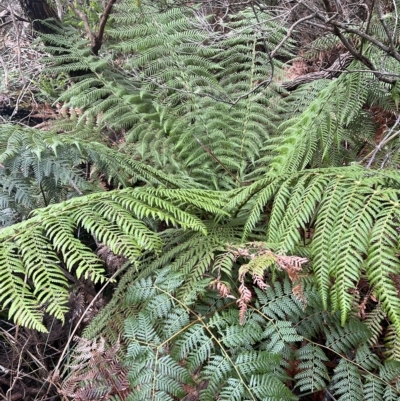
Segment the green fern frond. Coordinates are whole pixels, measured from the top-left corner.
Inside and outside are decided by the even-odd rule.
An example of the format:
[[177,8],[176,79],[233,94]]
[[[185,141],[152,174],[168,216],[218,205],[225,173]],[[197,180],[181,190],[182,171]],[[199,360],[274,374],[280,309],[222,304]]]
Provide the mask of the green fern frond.
[[[292,287],[288,280],[276,284],[265,293],[258,291],[258,303],[246,320],[245,325],[239,326],[239,313],[226,307],[215,309],[206,316],[197,316],[192,304],[181,303],[176,296],[184,274],[180,273],[169,273],[170,269],[164,269],[145,279],[137,279],[128,292],[128,301],[132,304],[131,315],[126,321],[126,330],[129,340],[126,362],[129,367],[131,386],[144,382],[142,395],[147,393],[151,387],[155,392],[154,397],[168,397],[166,393],[175,391],[181,397],[188,393],[180,393],[183,384],[195,379],[189,386],[196,386],[207,381],[207,386],[199,391],[200,400],[229,399],[245,400],[250,399],[295,399],[285,384],[288,378],[284,371],[285,361],[294,358],[298,361],[294,383],[301,395],[327,388],[337,397],[345,399],[361,399],[368,390],[374,393],[378,400],[383,400],[384,394],[399,394],[391,381],[397,366],[382,365],[374,352],[367,345],[370,335],[368,328],[361,321],[353,320],[341,327],[339,314],[330,315],[323,312],[319,298],[313,299],[313,287],[303,288],[311,302],[305,309],[300,307],[292,292]],[[331,380],[326,364],[329,360],[326,354],[312,338],[317,338],[322,331],[327,338],[324,348],[335,354],[337,361]],[[291,310],[282,307],[278,313],[281,318],[297,319],[298,324],[276,318],[277,314],[273,305],[281,306],[280,300],[290,306]],[[302,333],[309,333],[310,317],[319,321],[311,338],[304,337]],[[178,315],[180,319],[174,320],[174,330],[170,330],[169,325]],[[171,279],[171,283],[165,283],[166,276]],[[179,374],[181,386],[175,381]],[[346,355],[355,355],[354,361]],[[252,344],[257,344],[256,349],[248,346]],[[201,295],[196,304],[202,302]],[[301,341],[306,344],[298,348]],[[168,374],[168,379],[161,375]]]
[[383,328],[381,322],[382,324],[382,320],[385,316],[385,313],[384,313],[380,304],[378,304],[372,311],[368,313],[366,318],[364,322],[370,331],[372,335],[369,341],[369,345],[373,346],[378,340]]
[[[255,164],[269,132],[274,130],[279,117],[273,104],[280,90],[278,85],[270,82],[268,78],[283,71],[281,63],[275,60],[270,61],[263,47],[275,46],[285,38],[286,30],[271,18],[265,18],[260,24],[250,8],[241,11],[227,23],[225,31],[214,30],[207,18],[196,13],[199,23],[195,23],[193,17],[196,10],[172,8],[155,13],[154,5],[143,5],[139,8],[133,7],[130,1],[123,1],[111,16],[115,28],[108,31],[116,54],[124,53],[132,55],[122,69],[113,65],[113,60],[103,62],[94,56],[81,54],[79,63],[74,57],[79,53],[77,43],[73,42],[75,50],[69,49],[71,60],[63,53],[55,62],[64,62],[67,69],[80,66],[88,73],[78,78],[78,82],[65,92],[59,100],[66,100],[69,106],[83,109],[81,121],[94,119],[101,125],[127,131],[128,146],[124,147],[132,155],[160,168],[178,175],[190,177],[205,187],[213,189],[237,187],[243,181],[250,164]],[[289,38],[278,52],[283,56],[289,56],[292,44]],[[273,91],[267,90],[269,83]],[[212,31],[212,40],[208,39]]]
[[[362,107],[366,104],[369,93],[374,92],[371,87],[380,86],[373,82],[371,73],[361,73],[354,71],[354,73],[342,74],[336,81],[332,81],[318,93],[318,97],[310,103],[308,107],[292,121],[290,125],[283,125],[284,130],[274,151],[275,155],[270,162],[270,168],[278,174],[305,169],[309,164],[313,167],[332,166],[339,166],[348,160],[356,160],[356,154],[361,148],[353,141],[354,135],[360,135],[357,128],[360,124],[359,120],[365,117]],[[342,146],[343,141],[348,141],[351,145],[346,149]],[[353,62],[350,70],[358,70],[357,63]],[[357,133],[353,132],[352,125],[355,125]],[[347,96],[342,95],[347,92]]]
[[372,401],[385,399],[383,397],[385,387],[381,380],[378,379],[373,376],[369,376],[363,388],[364,398],[365,396],[364,400]]
[[296,358],[299,362],[298,368],[300,372],[294,377],[297,381],[296,386],[298,386],[302,392],[309,391],[313,393],[326,387],[326,382],[329,378],[328,372],[324,362],[329,360],[320,347],[309,343],[305,346],[299,349],[296,353]]
[[[186,190],[181,194],[160,190],[156,192],[142,188],[124,190],[95,194],[74,198],[67,202],[35,210],[34,217],[24,222],[5,229],[0,233],[0,241],[9,251],[3,253],[4,263],[3,279],[1,285],[6,298],[2,297],[3,304],[10,305],[10,317],[15,316],[18,307],[19,320],[31,327],[42,327],[38,317],[42,315],[37,311],[32,315],[32,302],[35,307],[46,304],[46,310],[61,320],[66,309],[64,305],[67,298],[66,280],[60,268],[61,260],[67,269],[74,270],[77,277],[89,277],[95,281],[104,280],[101,263],[88,249],[83,240],[75,235],[76,228],[80,227],[106,245],[116,254],[124,254],[134,265],[143,250],[159,252],[162,246],[161,238],[148,228],[141,220],[149,216],[172,225],[180,225],[184,228],[206,234],[207,228],[199,218],[184,210],[193,206],[199,207],[200,200],[207,204],[207,195],[194,191],[193,204],[191,204],[190,191]],[[210,203],[215,206],[205,206],[206,210],[222,211],[214,194],[210,193]],[[20,276],[21,272],[29,281],[25,284]]]
[[[2,143],[0,158],[0,163],[10,169],[12,165],[14,173],[21,166],[22,171],[16,177],[28,177],[30,169],[34,171],[34,176],[39,183],[46,177],[54,176],[54,181],[67,185],[72,181],[84,191],[87,187],[93,190],[93,186],[83,179],[82,172],[76,167],[83,162],[93,163],[91,174],[95,175],[97,171],[102,172],[108,180],[124,185],[141,180],[147,182],[175,187],[180,185],[180,180],[174,179],[152,167],[137,161],[126,155],[100,143],[93,142],[89,140],[77,139],[64,135],[56,135],[52,132],[45,132],[29,128],[16,127],[9,125],[1,125],[0,130],[0,136]],[[8,191],[12,192],[12,187],[8,187]],[[182,186],[187,186],[182,181]]]
[[[88,338],[104,337],[110,346],[124,342],[118,355],[128,368],[133,400],[183,400],[195,392],[199,400],[280,400],[305,399],[316,391],[339,400],[399,400],[399,367],[393,360],[400,359],[399,240],[400,143],[396,128],[400,88],[383,83],[356,60],[335,79],[314,81],[288,93],[279,83],[287,81],[289,60],[304,54],[298,48],[302,33],[266,5],[230,2],[226,15],[201,2],[186,6],[167,1],[155,2],[123,0],[114,4],[102,42],[102,56],[94,56],[79,30],[58,27],[56,35],[44,35],[50,57],[44,57],[45,75],[60,74],[71,77],[59,99],[72,114],[61,113],[48,132],[3,124],[0,128],[0,221],[11,226],[0,231],[0,304],[15,322],[44,331],[44,312],[63,320],[68,291],[65,268],[79,278],[104,281],[102,263],[91,248],[100,241],[115,254],[127,257],[126,271],[111,301],[84,332]],[[361,54],[377,66],[385,59],[385,72],[379,79],[400,74],[398,62],[372,45],[345,34]],[[388,35],[382,27],[383,20],[398,37],[397,19],[388,7],[381,19],[372,12],[367,31],[389,46]],[[330,34],[316,39],[306,57],[316,57],[316,51],[338,49],[339,38]],[[101,384],[94,396],[107,396]],[[105,183],[119,190],[104,192]]]
[[374,290],[381,301],[385,311],[398,331],[400,330],[400,302],[397,290],[393,280],[393,275],[398,273],[398,260],[396,256],[398,240],[398,233],[396,229],[396,224],[394,219],[398,212],[396,203],[384,205],[384,209],[377,215],[377,220],[372,230],[369,240],[369,249],[366,267],[367,273],[372,285],[374,286]]
[[[272,208],[272,212],[268,215],[264,212],[268,222],[267,239],[273,250],[287,254],[294,252],[295,247],[301,244],[301,233],[312,228],[312,237],[304,243],[311,249],[312,263],[324,306],[328,306],[328,294],[331,298],[334,309],[340,309],[342,316],[342,324],[346,321],[353,297],[350,291],[356,284],[363,269],[367,268],[367,277],[376,289],[377,296],[384,304],[384,310],[392,315],[394,323],[397,318],[395,314],[400,310],[392,276],[398,267],[398,262],[394,257],[398,236],[395,232],[396,219],[395,215],[398,211],[397,191],[388,188],[398,188],[398,175],[387,172],[379,173],[357,167],[320,170],[312,170],[276,177],[272,176],[259,181],[240,191],[235,191],[227,208],[235,214],[246,216],[245,233],[257,225],[262,216],[261,212],[267,208]],[[367,255],[367,266],[363,255]],[[377,288],[375,282],[380,281]],[[335,280],[332,286],[331,278]]]
[[385,353],[388,358],[391,359],[398,361],[400,360],[400,337],[394,325],[390,325],[387,330],[387,332],[384,339],[386,348]]
[[[2,286],[2,294],[0,298],[3,308],[9,307],[9,317],[14,319],[18,323],[35,329],[39,331],[47,331],[41,321],[42,314],[35,298],[32,293],[32,290],[26,281],[27,274],[23,264],[19,257],[15,257],[18,248],[15,244],[9,243],[2,243],[0,255],[1,265],[0,275]],[[59,286],[59,294],[58,299],[62,298],[67,299],[68,293],[65,287]]]
[[328,330],[326,330],[326,346],[332,349],[339,354],[343,353],[347,349],[352,348],[356,348],[360,344],[366,342],[370,337],[370,333],[365,325],[355,320],[351,320],[346,326],[342,327],[337,322],[331,322],[330,326]]
[[344,359],[341,359],[335,371],[332,379],[334,384],[333,384],[332,388],[334,391],[335,396],[337,396],[340,401],[352,400],[356,401],[360,401],[364,400],[363,388],[362,384],[361,375],[357,368],[354,364],[350,363]]
[[273,319],[280,320],[289,320],[296,321],[303,315],[303,306],[299,300],[294,295],[292,291],[292,287],[289,281],[285,280],[283,283],[275,282],[273,286],[268,287],[265,292],[257,291],[257,297],[261,305],[259,307],[265,314]]
[[364,196],[363,190],[355,182],[349,192],[344,196],[339,204],[338,215],[340,218],[332,228],[329,244],[329,251],[331,255],[334,247],[336,257],[332,258],[328,273],[336,279],[331,292],[333,305],[335,309],[340,309],[342,313],[342,323],[346,320],[348,311],[350,310],[351,297],[349,290],[355,286],[359,279],[363,262],[362,254],[367,253],[368,242],[367,235],[370,231],[381,206],[381,199],[367,192]]

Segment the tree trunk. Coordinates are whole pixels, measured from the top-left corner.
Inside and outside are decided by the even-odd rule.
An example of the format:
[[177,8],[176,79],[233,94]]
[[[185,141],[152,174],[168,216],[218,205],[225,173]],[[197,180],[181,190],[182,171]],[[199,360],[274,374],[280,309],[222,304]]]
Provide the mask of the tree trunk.
[[[28,18],[33,25],[34,30],[43,33],[54,33],[55,29],[52,28],[50,24],[56,26],[59,20],[56,10],[50,6],[47,0],[19,0],[21,7]],[[52,19],[55,21],[51,22],[44,23],[41,21],[47,19]]]

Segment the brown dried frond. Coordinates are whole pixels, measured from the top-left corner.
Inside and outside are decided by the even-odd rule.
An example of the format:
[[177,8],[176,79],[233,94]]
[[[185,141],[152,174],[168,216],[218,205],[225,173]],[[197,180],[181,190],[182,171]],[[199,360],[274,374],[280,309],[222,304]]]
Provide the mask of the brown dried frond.
[[361,303],[358,306],[358,311],[357,315],[363,320],[365,319],[366,315],[367,304],[370,298],[370,294],[367,294],[363,299]]
[[296,256],[289,256],[277,255],[277,262],[280,267],[285,270],[289,270],[300,271],[302,270],[302,265],[308,262],[309,261],[305,258]]
[[[83,321],[83,323],[88,324],[93,320],[93,319],[99,312],[105,306],[106,302],[103,296],[99,295],[96,299],[94,303],[88,308],[85,314]],[[93,299],[93,297],[91,294],[87,294],[86,298],[87,300],[87,304],[91,303]]]
[[[90,280],[85,280],[80,287],[72,291],[71,291],[69,299],[69,311],[67,315],[66,320],[72,325],[77,323],[81,317],[83,313],[85,313],[84,317],[82,321],[82,328],[86,326],[98,313],[105,305],[106,301],[102,295],[96,295],[94,285]],[[97,296],[95,302],[91,304],[95,296]],[[91,306],[88,308],[89,304]]]
[[229,296],[230,296],[230,290],[226,284],[217,279],[211,284],[212,288],[216,289],[219,293],[221,297],[225,298]]
[[257,285],[262,291],[265,291],[268,287],[268,286],[264,281],[263,277],[259,276],[261,275],[254,274],[253,277],[253,283]]
[[120,346],[119,340],[111,347],[107,347],[103,337],[98,340],[91,341],[84,339],[79,339],[73,360],[68,366],[70,372],[63,382],[60,394],[76,401],[88,401],[107,400],[113,395],[118,395],[121,400],[125,400],[129,393],[129,382],[127,378],[127,371],[117,357]]
[[293,285],[292,292],[294,296],[298,299],[305,305],[306,303],[306,299],[303,292],[303,287],[301,282],[299,272],[303,271],[303,265],[309,261],[305,258],[294,256],[287,256],[277,255],[277,259],[276,262],[280,268],[286,271]]
[[249,248],[245,248],[228,245],[228,251],[232,253],[234,257],[234,260],[236,260],[240,257],[242,257],[247,258],[251,256],[250,253],[250,246]]
[[100,400],[98,401],[110,399],[109,398],[109,390],[108,386],[100,387],[94,384],[89,384],[87,387],[78,389],[74,395],[74,400],[78,401],[91,400]]
[[245,286],[243,282],[239,288],[240,297],[237,301],[237,303],[239,307],[239,321],[241,325],[244,323],[245,315],[247,310],[247,306],[250,301],[251,301],[252,297],[251,291]]
[[295,297],[302,302],[304,309],[307,305],[307,300],[305,296],[304,295],[303,287],[300,281],[298,284],[292,287],[292,292]]
[[69,315],[69,320],[70,322],[75,321],[75,320],[80,318],[85,309],[86,305],[85,299],[85,295],[82,289],[78,289],[77,291],[71,291],[70,293],[68,305],[70,310]]
[[290,279],[293,283],[297,282],[300,278],[298,273],[304,268],[301,266],[309,261],[305,258],[294,256],[289,256],[277,255],[276,262],[281,269],[287,272]]
[[[282,270],[286,271],[293,285],[292,291],[296,298],[306,304],[306,300],[304,296],[300,273],[303,269],[303,265],[309,261],[305,258],[297,256],[291,256],[279,255],[267,248],[265,243],[261,242],[253,242],[237,246],[229,245],[228,251],[232,256],[232,260],[236,261],[237,259],[242,258],[248,259],[249,263],[242,265],[239,270],[239,275],[238,279],[241,284],[239,288],[240,297],[237,302],[239,307],[240,324],[243,324],[248,305],[252,298],[252,294],[245,284],[245,278],[248,272],[252,275],[253,283],[264,292],[269,287],[265,280],[264,275],[266,271],[276,265]],[[221,296],[227,296],[229,290],[226,286],[220,282],[219,275],[213,285],[220,292]]]
[[315,71],[310,71],[310,67],[307,62],[307,61],[302,58],[303,57],[298,57],[300,58],[295,59],[290,66],[287,71],[287,75],[286,79],[289,80],[293,80],[310,72],[314,72]]

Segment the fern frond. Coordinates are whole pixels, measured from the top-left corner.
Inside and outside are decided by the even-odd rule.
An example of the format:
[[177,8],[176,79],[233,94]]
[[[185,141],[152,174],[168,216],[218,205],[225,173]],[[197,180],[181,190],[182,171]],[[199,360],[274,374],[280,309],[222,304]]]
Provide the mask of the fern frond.
[[337,251],[339,244],[339,252],[335,253],[336,257],[332,259],[329,268],[330,275],[335,277],[336,279],[331,292],[333,305],[336,310],[340,308],[342,315],[342,323],[346,320],[348,311],[350,310],[351,297],[349,290],[354,287],[359,279],[363,262],[362,254],[367,252],[368,243],[367,234],[372,228],[374,219],[378,213],[381,205],[381,199],[367,192],[366,197],[355,182],[347,195],[343,196],[339,205],[338,215],[340,218],[332,228],[329,250],[331,254],[334,247]]
[[331,348],[336,352],[340,354],[346,350],[350,348],[355,348],[359,345],[369,340],[370,333],[366,326],[359,322],[355,320],[351,320],[346,326],[342,327],[336,322],[332,322],[328,330],[326,330],[326,343],[327,347]]
[[363,388],[362,384],[361,375],[356,366],[350,363],[344,359],[341,359],[335,371],[332,379],[334,384],[333,384],[332,388],[336,397],[341,401],[349,400],[360,401],[364,400]]
[[381,301],[385,311],[388,315],[396,328],[396,332],[400,330],[400,302],[397,290],[391,275],[398,274],[398,262],[396,254],[398,240],[396,239],[398,235],[394,218],[397,214],[397,204],[384,205],[384,208],[377,217],[377,221],[372,230],[369,240],[369,252],[366,267],[367,273],[372,285],[374,286],[374,290]]
[[[397,293],[392,276],[397,274],[398,262],[393,259],[398,236],[395,232],[395,228],[398,210],[397,191],[399,183],[397,174],[392,175],[389,171],[380,173],[357,167],[309,170],[276,177],[272,175],[242,190],[233,192],[233,197],[228,206],[233,213],[247,218],[245,225],[246,231],[255,226],[263,208],[273,209],[270,213],[263,212],[268,221],[267,242],[276,253],[291,254],[302,242],[305,247],[311,250],[311,260],[324,306],[328,306],[328,296],[331,297],[333,309],[342,311],[342,325],[347,319],[353,297],[350,290],[355,287],[363,269],[367,268],[367,276],[373,287],[378,279],[380,283],[375,291],[379,300],[383,302],[384,311],[391,314],[395,323],[399,309]],[[310,238],[300,238],[306,236],[309,229],[311,233]],[[367,255],[367,266],[363,255]],[[370,268],[370,262],[374,267]]]
[[[155,192],[144,188],[128,188],[120,191],[93,194],[71,199],[70,201],[35,210],[33,218],[3,230],[0,234],[0,243],[8,248],[2,255],[4,259],[3,279],[1,284],[5,297],[1,297],[3,304],[10,305],[10,317],[15,316],[18,308],[18,319],[29,326],[39,327],[38,318],[41,314],[37,311],[33,313],[31,308],[46,304],[46,310],[62,320],[67,297],[66,280],[59,267],[60,258],[69,270],[74,270],[77,276],[89,277],[95,281],[104,280],[101,263],[88,249],[83,240],[75,235],[76,228],[80,227],[106,245],[116,254],[124,254],[134,265],[143,250],[158,252],[162,246],[161,238],[148,228],[141,220],[149,216],[172,225],[180,225],[185,228],[205,234],[208,229],[198,217],[184,210],[191,206],[190,191],[185,190],[181,195],[172,191],[168,196],[168,190]],[[199,200],[203,199],[205,206],[207,195],[201,197],[198,191],[194,191],[193,204],[199,207]],[[22,280],[20,273],[35,285],[35,290]],[[218,200],[212,192],[210,196],[211,204],[218,205]],[[223,210],[214,206],[213,210]]]
[[[278,174],[303,170],[309,165],[313,167],[332,166],[341,166],[347,159],[356,160],[356,156],[352,151],[353,146],[355,152],[360,149],[353,139],[352,124],[359,124],[359,119],[364,117],[362,108],[366,102],[371,88],[374,84],[370,73],[363,73],[356,72],[349,74],[342,74],[336,81],[332,81],[320,91],[317,98],[309,104],[308,108],[296,117],[287,128],[284,124],[285,129],[274,150],[275,156],[271,159],[270,168]],[[346,149],[342,145],[343,140],[353,144]],[[353,62],[349,69],[357,70],[357,63]],[[345,91],[348,97],[342,96]]]
[[[2,287],[2,294],[0,297],[0,301],[4,307],[9,307],[9,317],[14,319],[17,322],[23,325],[29,326],[39,331],[47,331],[41,320],[42,316],[38,303],[32,293],[32,289],[26,281],[27,274],[22,262],[16,253],[18,248],[15,244],[9,243],[2,243],[0,255],[2,269],[0,271]],[[59,286],[59,292],[62,297],[63,294],[66,301],[68,294],[64,286]]]
[[[1,200],[3,209],[11,208],[15,215],[19,214],[25,219],[32,209],[64,201],[72,196],[89,192],[102,190],[98,176],[99,172],[109,181],[113,181],[117,185],[128,185],[139,180],[146,182],[176,187],[180,185],[179,180],[173,180],[165,174],[154,169],[102,144],[61,135],[56,135],[52,132],[44,132],[30,128],[23,128],[10,125],[1,125],[0,130],[1,145],[0,162],[3,167],[0,172],[0,177],[2,188]],[[87,172],[81,167],[84,162],[90,165],[91,181]],[[182,186],[187,186],[181,181]]]
[[299,362],[298,368],[300,372],[294,377],[297,381],[296,386],[300,387],[300,391],[309,391],[313,393],[326,387],[326,380],[330,380],[327,369],[324,363],[329,360],[320,347],[309,343],[305,346],[299,349],[296,353],[296,358]]

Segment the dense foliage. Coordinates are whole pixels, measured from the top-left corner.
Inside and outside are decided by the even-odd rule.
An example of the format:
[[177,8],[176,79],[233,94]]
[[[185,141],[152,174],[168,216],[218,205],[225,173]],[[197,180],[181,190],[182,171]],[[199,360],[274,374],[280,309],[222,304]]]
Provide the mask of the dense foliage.
[[[27,84],[21,89],[5,68],[2,76],[3,110],[10,111],[15,93],[19,93],[17,103],[43,104],[43,111],[18,120],[16,107],[0,127],[0,299],[3,330],[17,338],[20,332],[54,340],[54,329],[71,331],[58,358],[42,364],[31,352],[28,357],[46,373],[44,397],[51,392],[76,400],[330,400],[400,400],[400,223],[399,124],[400,72],[398,1],[377,1],[354,5],[351,1],[239,2],[97,1],[87,4],[82,1],[56,1],[63,20],[53,19],[36,26],[36,70],[30,70],[31,100],[26,100]],[[4,398],[17,393],[13,366],[0,377]],[[99,311],[94,306],[107,286],[114,288],[101,298],[108,304]],[[64,358],[77,331],[81,334],[66,363]],[[9,334],[3,334],[1,345],[13,343]],[[29,65],[18,62],[20,74]],[[83,329],[82,320],[92,321]]]

